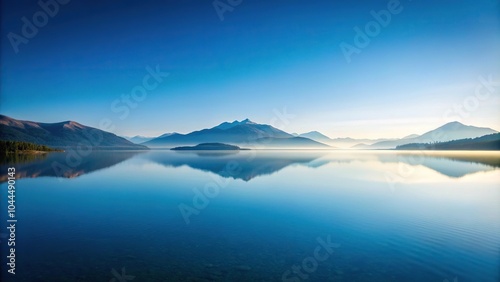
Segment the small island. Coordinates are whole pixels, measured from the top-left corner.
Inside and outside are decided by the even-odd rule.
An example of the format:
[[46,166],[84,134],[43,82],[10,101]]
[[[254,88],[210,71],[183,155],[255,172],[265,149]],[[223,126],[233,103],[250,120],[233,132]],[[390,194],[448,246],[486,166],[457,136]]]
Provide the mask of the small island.
[[238,147],[238,146],[221,143],[202,143],[195,146],[185,146],[172,148],[171,150],[184,151],[189,151],[193,150],[200,151],[229,151],[250,150]]

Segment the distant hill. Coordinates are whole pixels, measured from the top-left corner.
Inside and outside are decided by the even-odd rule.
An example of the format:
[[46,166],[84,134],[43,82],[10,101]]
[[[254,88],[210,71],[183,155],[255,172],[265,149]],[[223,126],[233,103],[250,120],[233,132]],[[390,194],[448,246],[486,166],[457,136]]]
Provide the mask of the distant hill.
[[351,147],[351,149],[369,149],[370,147],[370,145],[362,143],[358,143],[360,144],[357,144]]
[[[179,134],[177,132],[173,132],[171,133],[167,133],[163,134],[158,137],[156,137],[157,138],[171,136],[169,135]],[[155,138],[155,137],[154,137],[152,138],[151,139],[151,140]]]
[[499,133],[497,131],[489,128],[485,128],[465,125],[459,122],[450,122],[434,130],[432,130],[418,137],[418,139],[425,140],[430,140],[441,141],[435,139],[441,139],[444,141],[448,141],[467,138],[473,138],[495,133]]
[[182,134],[176,133],[158,137],[142,144],[152,147],[174,147],[187,145],[191,146],[202,143],[224,143],[240,145],[246,147],[250,146],[263,147],[283,147],[288,148],[292,147],[297,148],[305,147],[318,148],[324,148],[329,146],[314,141],[307,138],[295,137],[293,135],[276,128],[270,125],[264,124],[260,124],[253,122],[247,119],[241,121],[225,122],[211,128],[192,132],[187,134]]
[[416,134],[413,134],[406,136],[401,139],[410,139],[417,138],[421,135]]
[[332,139],[325,135],[317,131],[310,131],[312,132],[305,133],[298,135],[297,136],[297,137],[301,137],[308,138],[315,141],[325,143],[331,142],[332,140]]
[[185,150],[192,151],[190,150],[197,151],[202,151],[206,150],[213,151],[215,150],[220,151],[235,151],[242,150],[240,147],[232,145],[220,143],[204,143],[194,146],[187,146],[177,147],[170,149],[172,150],[187,151]]
[[313,131],[301,134],[292,133],[294,136],[307,138],[324,144],[328,145],[333,148],[353,149],[357,149],[366,148],[370,145],[379,142],[383,141],[396,140],[394,139],[383,139],[385,138],[377,139],[357,139],[348,137],[340,138],[331,138],[317,131]]
[[324,149],[333,148],[327,145],[307,138],[301,137],[283,138],[279,138],[268,137],[264,138],[260,138],[251,143],[254,146],[258,148],[294,148],[315,149]]
[[359,139],[353,138],[346,137],[342,138],[337,138],[331,139],[331,141],[327,144],[329,145],[341,148],[347,149],[351,148],[355,148],[359,149],[357,145],[362,144],[369,146],[375,143],[385,141],[396,140],[394,139],[383,138],[377,139]]
[[128,137],[124,136],[124,138],[131,142],[135,144],[140,144],[151,140],[156,137],[149,137],[137,135],[137,136],[132,137]]
[[471,139],[473,138],[455,140],[446,142],[432,143],[414,143],[403,145],[396,147],[397,150],[500,150],[500,133],[497,133]]
[[371,145],[369,149],[393,149],[398,146],[413,143],[421,143],[444,142],[460,139],[473,138],[480,137],[486,135],[497,133],[497,131],[489,128],[485,128],[470,126],[465,125],[459,122],[450,122],[440,127],[425,133],[422,135],[414,138],[410,138],[395,140],[379,142]]
[[26,142],[53,147],[62,149],[71,147],[84,146],[84,150],[88,143],[95,149],[148,149],[147,147],[135,144],[123,138],[111,133],[94,128],[82,125],[73,121],[68,121],[56,123],[43,123],[28,121],[17,120],[0,114],[0,140],[11,141],[19,141]]

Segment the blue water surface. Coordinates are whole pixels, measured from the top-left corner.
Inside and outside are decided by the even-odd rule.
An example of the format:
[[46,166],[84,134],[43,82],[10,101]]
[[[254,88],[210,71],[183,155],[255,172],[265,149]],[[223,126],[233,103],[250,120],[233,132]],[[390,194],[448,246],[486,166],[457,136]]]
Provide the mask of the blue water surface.
[[[70,166],[64,153],[57,153],[29,162],[5,164],[0,168],[6,172],[6,166],[16,167],[16,276],[7,273],[5,255],[2,256],[2,281],[322,281],[500,281],[500,156],[496,153],[436,153],[421,155],[416,153],[335,151],[267,151],[230,153],[152,151],[148,152],[97,152]],[[2,222],[6,222],[7,182],[2,185]],[[2,254],[7,253],[6,240],[8,229],[2,229]],[[65,164],[67,170],[56,172],[51,165],[55,162]]]

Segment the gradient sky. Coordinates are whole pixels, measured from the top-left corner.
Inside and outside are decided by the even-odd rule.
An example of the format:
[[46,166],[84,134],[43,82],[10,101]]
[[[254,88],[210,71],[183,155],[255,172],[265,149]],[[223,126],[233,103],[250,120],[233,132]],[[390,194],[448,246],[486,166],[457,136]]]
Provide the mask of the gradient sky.
[[[25,44],[20,44],[16,55],[7,36],[11,32],[21,35],[22,17],[32,18],[34,13],[41,10],[38,1],[4,0],[2,4],[1,95],[0,113],[19,119],[47,122],[74,120],[86,125],[98,127],[101,120],[109,119],[115,127],[113,132],[120,135],[141,135],[154,136],[167,132],[187,132],[216,125],[222,122],[247,118],[260,123],[270,123],[276,119],[276,112],[285,109],[295,117],[287,124],[276,122],[276,126],[289,132],[320,131],[332,137],[401,137],[430,130],[452,120],[500,130],[500,82],[494,92],[474,106],[474,90],[480,82],[480,76],[500,81],[500,5],[498,0],[473,0],[419,1],[401,0],[402,11],[392,16],[391,20],[348,64],[340,48],[342,42],[353,44],[356,26],[363,29],[373,18],[370,12],[386,9],[389,1],[327,1],[301,0],[271,1],[245,0],[231,12],[224,13],[224,21],[220,20],[211,0],[195,1],[91,1],[73,0],[61,6],[58,13]],[[121,112],[112,111],[111,103],[141,84],[149,66],[171,74],[155,88],[122,120]],[[469,103],[469,109],[460,115],[453,113],[443,117],[453,106]]]

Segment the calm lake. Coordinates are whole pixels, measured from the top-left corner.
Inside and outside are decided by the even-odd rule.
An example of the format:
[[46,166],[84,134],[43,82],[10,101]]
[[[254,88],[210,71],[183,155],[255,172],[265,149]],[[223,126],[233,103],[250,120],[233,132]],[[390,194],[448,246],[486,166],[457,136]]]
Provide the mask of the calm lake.
[[[433,282],[500,281],[500,152],[426,152],[368,151],[267,151],[261,150],[232,153],[155,151],[141,152],[96,152],[84,157],[69,156],[65,153],[53,153],[43,156],[4,160],[2,166],[2,227],[7,219],[7,167],[16,167],[16,277],[2,273],[4,281],[116,281],[428,281]],[[7,229],[1,228],[2,254],[7,254]],[[7,258],[2,255],[2,268]]]

